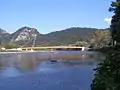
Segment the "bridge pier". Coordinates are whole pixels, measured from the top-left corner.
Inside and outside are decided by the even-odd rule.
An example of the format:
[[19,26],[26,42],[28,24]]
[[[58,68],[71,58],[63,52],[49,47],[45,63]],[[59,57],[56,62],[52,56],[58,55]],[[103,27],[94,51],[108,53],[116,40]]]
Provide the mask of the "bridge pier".
[[85,49],[85,47],[82,47],[82,51],[86,50]]

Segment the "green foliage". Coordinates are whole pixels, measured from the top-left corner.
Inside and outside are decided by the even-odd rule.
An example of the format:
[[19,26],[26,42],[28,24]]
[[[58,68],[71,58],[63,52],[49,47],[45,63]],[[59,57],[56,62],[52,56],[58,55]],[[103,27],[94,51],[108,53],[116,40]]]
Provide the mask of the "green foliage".
[[112,2],[111,6],[110,11],[112,11],[116,14],[114,15],[113,15],[111,23],[111,29],[110,27],[112,39],[115,43],[116,42],[116,44],[114,44],[113,48],[110,48],[107,52],[107,56],[105,60],[101,63],[98,66],[96,70],[95,76],[94,77],[93,82],[91,86],[91,90],[120,90],[120,0],[116,0],[116,2]]
[[7,49],[15,48],[19,48],[21,46],[15,43],[2,43],[1,46],[5,47]]
[[93,32],[90,34],[90,40],[89,38],[90,42],[90,46],[91,45],[95,48],[101,48],[106,46],[110,43],[111,39],[110,31],[108,30],[97,30]]
[[95,78],[94,78],[91,88],[93,90],[119,90],[120,88],[120,80],[119,82],[120,78],[120,59],[119,61],[120,57],[120,52],[116,47],[111,50],[109,50],[109,52],[106,58],[103,62],[99,64],[98,68],[96,70]]
[[112,18],[111,24],[110,28],[111,26],[111,32],[113,41],[117,43],[115,44],[120,43],[120,3],[119,5],[120,1],[120,0],[116,0],[116,2],[112,2],[110,9],[110,11],[114,12],[114,14]]
[[89,47],[89,43],[85,41],[78,41],[73,45],[77,46],[80,46]]
[[[90,33],[98,29],[88,28],[84,28],[76,27],[72,27],[74,28],[70,28],[63,30],[54,32],[47,34],[42,38],[39,38],[39,41],[40,45],[46,45],[47,42],[47,45],[65,45],[76,44],[77,41],[90,41],[88,40],[89,34]],[[40,43],[43,42],[44,41],[44,43]]]

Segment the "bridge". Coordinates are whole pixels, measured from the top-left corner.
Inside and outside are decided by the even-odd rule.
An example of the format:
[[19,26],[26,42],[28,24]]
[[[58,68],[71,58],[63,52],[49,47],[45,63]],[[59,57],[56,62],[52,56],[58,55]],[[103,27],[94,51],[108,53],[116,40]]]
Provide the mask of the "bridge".
[[34,50],[32,51],[37,50],[71,50],[84,51],[86,47],[82,47],[74,46],[41,46],[39,47],[23,47],[22,50],[29,51],[30,50]]

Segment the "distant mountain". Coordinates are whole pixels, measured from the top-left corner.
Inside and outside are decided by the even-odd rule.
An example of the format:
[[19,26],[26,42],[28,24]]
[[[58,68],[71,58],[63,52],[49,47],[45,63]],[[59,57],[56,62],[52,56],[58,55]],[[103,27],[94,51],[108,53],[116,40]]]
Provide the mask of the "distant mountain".
[[3,29],[0,28],[0,42],[5,42],[9,41],[8,37],[11,35]]
[[1,33],[0,31],[0,35],[3,41],[12,42],[17,43],[24,46],[32,46],[34,40],[35,38],[35,45],[37,46],[41,46],[56,45],[66,45],[73,44],[78,41],[87,41],[85,40],[89,39],[90,33],[94,32],[94,31],[99,29],[94,28],[88,28],[74,27],[59,31],[52,32],[47,34],[40,34],[37,29],[28,27],[23,27],[19,29],[15,32],[11,34],[8,33],[4,30],[0,29]]
[[32,43],[34,39],[35,38],[39,37],[41,34],[36,30],[38,29],[27,27],[23,27],[17,30],[17,31],[10,35],[10,42],[13,42],[23,45],[33,44]]
[[85,28],[75,27],[71,27],[73,28],[69,28],[64,30],[52,32],[41,36],[42,37],[38,37],[40,38],[36,40],[36,44],[39,45],[43,46],[46,45],[44,46],[51,45],[66,45],[73,44],[78,41],[83,41],[84,39],[84,41],[88,39],[90,35],[90,33],[94,32],[94,31],[99,29],[91,28]]

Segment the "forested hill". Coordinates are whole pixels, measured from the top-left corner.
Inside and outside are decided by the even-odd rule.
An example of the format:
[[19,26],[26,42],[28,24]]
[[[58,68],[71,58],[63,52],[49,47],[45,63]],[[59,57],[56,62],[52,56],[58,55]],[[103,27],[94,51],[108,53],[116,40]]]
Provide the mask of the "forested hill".
[[[9,42],[17,43],[23,46],[30,46],[34,43],[33,42],[35,35],[37,35],[36,38],[35,45],[38,46],[59,45],[69,45],[74,44],[79,41],[89,41],[91,33],[96,32],[94,31],[98,31],[98,29],[94,28],[86,28],[76,27],[68,28],[64,30],[57,31],[46,34],[43,34],[39,33],[37,29],[28,27],[23,27],[19,29],[15,32],[11,34],[7,34],[7,36],[5,37],[1,37],[4,41],[4,43],[6,39],[7,43],[9,38]],[[0,35],[2,36],[2,32]]]
[[87,35],[87,36],[92,32],[96,30],[97,30],[99,29],[91,28],[85,28],[75,27],[71,27],[73,28],[69,28],[64,30],[52,32],[47,34],[47,36],[57,37],[68,36],[79,36],[83,37]]
[[71,27],[73,28],[69,28],[64,30],[52,32],[45,35],[44,36],[47,40],[49,43],[50,44],[55,45],[53,44],[58,45],[64,45],[67,44],[65,45],[72,44],[73,44],[78,41],[83,41],[84,40],[85,41],[89,38],[90,34],[91,33],[99,29],[89,28],[85,28],[75,27]]

